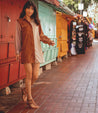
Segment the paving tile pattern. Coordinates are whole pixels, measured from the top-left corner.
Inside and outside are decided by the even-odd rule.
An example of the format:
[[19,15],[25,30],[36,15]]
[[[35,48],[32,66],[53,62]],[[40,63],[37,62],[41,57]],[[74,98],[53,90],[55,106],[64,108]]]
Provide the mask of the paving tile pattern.
[[[98,43],[94,43],[92,48],[91,46],[86,52],[86,54],[76,55],[78,56],[72,56],[66,59],[63,59],[63,62],[58,64],[58,66],[53,66],[51,70],[45,71],[39,78],[32,88],[32,94],[37,104],[41,106],[40,107],[39,109],[29,109],[29,108],[26,104],[22,102],[21,97],[21,93],[19,88],[14,90],[11,95],[10,95],[6,97],[1,96],[0,99],[0,108],[3,108],[0,110],[3,110],[8,113],[98,113]],[[4,102],[3,100],[4,98]]]

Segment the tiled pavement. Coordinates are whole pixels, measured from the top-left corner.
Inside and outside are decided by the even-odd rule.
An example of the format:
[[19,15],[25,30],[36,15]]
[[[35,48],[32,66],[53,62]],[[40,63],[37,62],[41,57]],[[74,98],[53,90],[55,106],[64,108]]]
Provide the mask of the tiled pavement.
[[[86,54],[79,55],[70,57],[68,59],[64,59],[63,62],[58,64],[58,66],[56,66],[52,67],[52,69],[48,71],[45,71],[39,78],[32,88],[32,94],[37,104],[41,106],[40,107],[39,109],[29,109],[28,106],[21,101],[21,94],[20,89],[19,89],[12,91],[12,94],[6,97],[1,96],[0,99],[0,103],[1,108],[3,106],[5,111],[9,111],[8,113],[98,113],[98,42],[93,44],[93,47],[90,47],[86,52]],[[3,97],[4,98],[4,102],[3,99]]]

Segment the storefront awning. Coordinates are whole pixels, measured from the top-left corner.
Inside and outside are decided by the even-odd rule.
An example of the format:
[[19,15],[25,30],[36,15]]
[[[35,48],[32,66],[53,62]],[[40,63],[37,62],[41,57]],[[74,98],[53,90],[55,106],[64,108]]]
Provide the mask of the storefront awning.
[[62,12],[68,15],[74,16],[76,14],[68,8],[64,3],[60,2],[59,5],[56,5],[54,1],[52,0],[38,0],[41,1],[46,2],[49,6],[53,7],[56,11]]

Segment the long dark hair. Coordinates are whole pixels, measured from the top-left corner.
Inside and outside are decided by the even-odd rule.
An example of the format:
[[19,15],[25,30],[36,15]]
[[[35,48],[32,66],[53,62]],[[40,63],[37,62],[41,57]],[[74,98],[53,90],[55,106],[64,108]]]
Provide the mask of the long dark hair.
[[31,19],[34,19],[35,22],[38,26],[40,23],[40,21],[38,15],[38,11],[35,4],[31,1],[27,1],[24,6],[19,18],[22,18],[26,15],[25,10],[26,8],[30,8],[32,6],[34,8],[34,12],[31,16]]

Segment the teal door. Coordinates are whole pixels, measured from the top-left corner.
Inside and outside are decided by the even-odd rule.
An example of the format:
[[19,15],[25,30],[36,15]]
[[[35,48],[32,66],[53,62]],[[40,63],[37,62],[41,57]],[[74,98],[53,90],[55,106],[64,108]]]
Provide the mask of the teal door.
[[56,60],[57,55],[58,51],[58,48],[56,46],[57,46],[56,31],[56,14],[52,7],[51,7],[47,4],[43,2],[39,1],[38,4],[38,8],[39,16],[41,23],[41,24],[44,34],[50,38],[52,39],[50,40],[54,40],[55,44],[55,47],[54,45],[53,47],[43,43],[41,43],[44,54],[45,63],[43,64],[41,64],[41,66],[45,65]]
[[45,3],[39,1],[38,3],[39,17],[41,21],[41,23],[43,30],[44,34],[48,36],[48,37],[55,38],[56,38],[56,14],[52,7],[49,6]]

